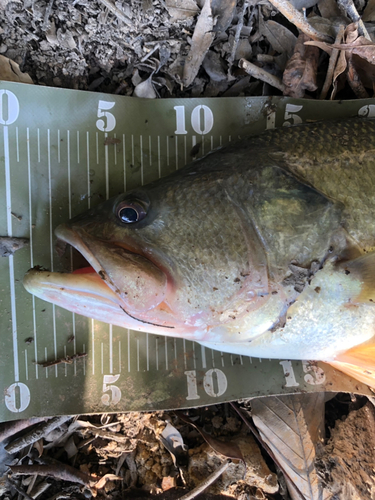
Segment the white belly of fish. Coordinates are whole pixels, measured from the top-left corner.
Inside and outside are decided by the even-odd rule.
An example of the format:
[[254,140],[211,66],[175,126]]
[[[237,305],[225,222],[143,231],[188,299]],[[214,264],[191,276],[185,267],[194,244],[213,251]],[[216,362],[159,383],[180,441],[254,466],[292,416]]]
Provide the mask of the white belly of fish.
[[361,291],[362,283],[357,279],[333,268],[333,264],[329,263],[316,274],[287,312],[285,326],[272,331],[268,331],[244,343],[225,341],[224,337],[222,342],[200,342],[206,346],[224,352],[263,358],[296,359],[334,360],[337,355],[372,338],[374,334],[375,318],[375,306],[372,302],[362,303],[354,301]]

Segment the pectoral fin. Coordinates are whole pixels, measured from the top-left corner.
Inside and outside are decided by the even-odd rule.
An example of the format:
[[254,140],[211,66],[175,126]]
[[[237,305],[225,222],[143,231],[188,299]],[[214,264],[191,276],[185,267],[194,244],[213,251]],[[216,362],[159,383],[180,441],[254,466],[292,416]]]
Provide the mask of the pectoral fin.
[[368,341],[350,349],[336,357],[335,361],[328,361],[333,367],[362,382],[375,389],[375,339],[373,338]]
[[351,275],[356,279],[361,282],[361,293],[352,299],[352,303],[362,303],[375,302],[375,253],[371,253],[349,261],[338,264],[338,268],[347,274]]

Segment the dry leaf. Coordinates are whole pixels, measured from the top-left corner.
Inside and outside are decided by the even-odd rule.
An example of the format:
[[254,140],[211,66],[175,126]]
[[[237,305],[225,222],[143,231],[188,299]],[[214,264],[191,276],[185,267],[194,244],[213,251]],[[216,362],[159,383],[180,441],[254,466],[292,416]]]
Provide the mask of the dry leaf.
[[33,84],[31,77],[26,73],[22,73],[20,70],[19,65],[10,59],[0,54],[0,80],[24,83]]
[[192,84],[197,74],[205,56],[211,45],[215,35],[213,30],[214,26],[214,21],[212,13],[210,0],[205,0],[204,4],[198,19],[196,25],[192,39],[190,50],[185,63],[182,82],[186,87]]
[[240,460],[245,463],[242,453],[238,445],[232,442],[225,442],[216,439],[195,424],[186,416],[181,412],[176,412],[180,419],[196,428],[205,440],[216,452],[221,454],[228,458]]
[[330,498],[329,494],[325,492],[319,480],[315,467],[315,459],[316,455],[315,446],[324,437],[324,412],[325,394],[321,393],[300,395],[260,398],[255,399],[251,401],[253,420],[263,439],[271,449],[283,470],[287,474],[286,478],[290,494],[293,500],[301,500],[301,492],[305,500],[322,500]]
[[165,4],[169,13],[171,17],[171,22],[179,21],[187,19],[197,14],[199,10],[198,6],[194,0],[166,0]]
[[308,47],[314,50],[307,50],[306,48],[305,41],[309,39],[306,34],[301,33],[298,39],[295,47],[295,51],[292,57],[288,62],[285,70],[283,74],[283,83],[285,86],[284,95],[299,98],[304,97],[306,90],[311,91],[315,91],[317,88],[316,78],[319,54],[317,47]]
[[153,86],[152,82],[152,78],[153,74],[151,74],[149,78],[146,80],[138,84],[135,88],[133,94],[134,97],[143,98],[156,99],[157,95]]
[[168,422],[165,428],[159,437],[164,446],[170,453],[175,466],[179,463],[186,462],[187,456],[187,446],[184,444],[183,439],[179,431],[173,426]]
[[375,21],[375,0],[368,0],[367,4],[365,8],[361,17],[363,22],[371,22]]
[[272,47],[276,52],[283,53],[287,54],[288,58],[292,57],[295,45],[297,41],[297,37],[288,29],[284,26],[274,21],[269,20],[264,23],[263,16],[259,16],[259,30],[262,35],[268,40]]

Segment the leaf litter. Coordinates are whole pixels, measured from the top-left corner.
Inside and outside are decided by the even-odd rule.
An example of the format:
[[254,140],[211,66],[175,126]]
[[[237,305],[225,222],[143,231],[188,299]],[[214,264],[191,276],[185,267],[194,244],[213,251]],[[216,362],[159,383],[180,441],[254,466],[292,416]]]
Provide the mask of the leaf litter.
[[[3,15],[0,21],[0,78],[4,80],[149,98],[169,97],[286,95],[314,99],[349,99],[373,96],[375,76],[375,0],[291,0],[240,0],[131,0],[125,1],[97,0],[0,0]],[[339,394],[327,403],[320,394],[243,400],[241,416],[226,404],[193,410],[180,418],[170,412],[137,413],[30,420],[0,425],[0,495],[5,498],[37,498],[43,499],[104,497],[110,499],[155,496],[159,498],[193,498],[203,491],[206,498],[273,499],[303,498],[371,499],[375,490],[374,405],[365,398]],[[4,256],[23,246],[27,241],[9,241],[3,238]]]

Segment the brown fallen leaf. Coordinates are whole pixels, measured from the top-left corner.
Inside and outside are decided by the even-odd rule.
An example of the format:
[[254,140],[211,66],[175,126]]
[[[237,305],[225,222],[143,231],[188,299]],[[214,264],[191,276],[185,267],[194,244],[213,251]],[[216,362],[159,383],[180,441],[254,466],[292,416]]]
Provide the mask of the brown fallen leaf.
[[24,83],[33,84],[31,77],[26,73],[22,73],[19,67],[19,65],[10,59],[0,54],[0,80]]
[[214,20],[211,7],[211,0],[205,0],[203,7],[198,18],[192,39],[189,53],[184,66],[182,82],[185,87],[191,85],[197,74],[205,56],[209,49],[215,36],[214,30]]
[[319,50],[314,46],[314,50],[306,50],[306,46],[305,42],[310,39],[305,34],[301,33],[297,40],[293,55],[289,61],[283,74],[284,94],[291,97],[300,98],[304,97],[306,90],[311,91],[315,91],[317,88],[316,78],[319,54]]

